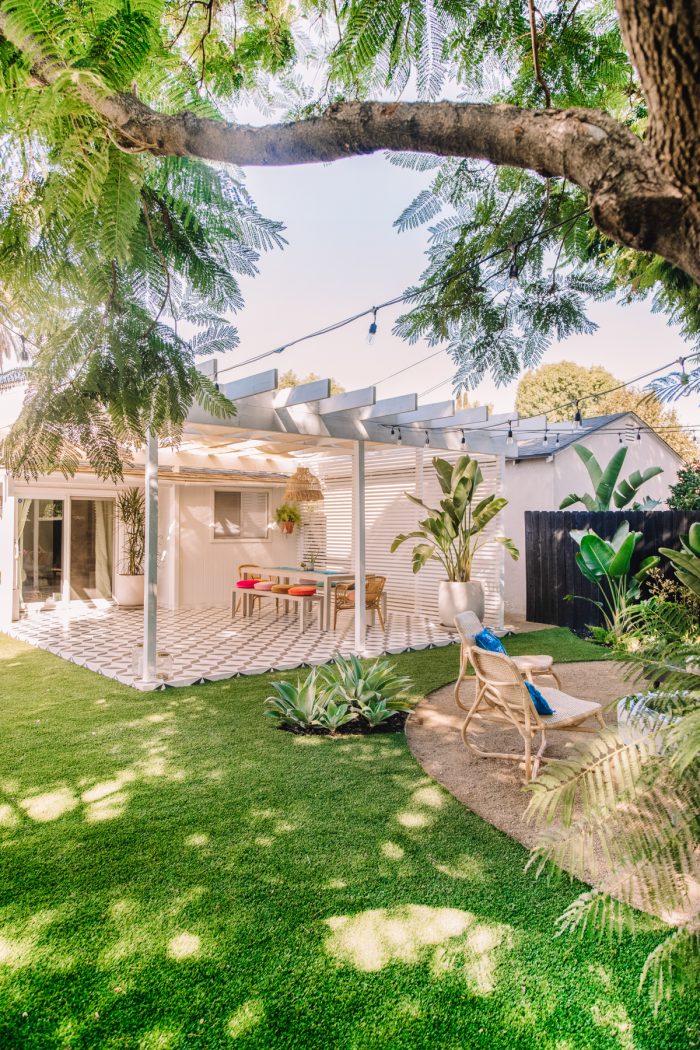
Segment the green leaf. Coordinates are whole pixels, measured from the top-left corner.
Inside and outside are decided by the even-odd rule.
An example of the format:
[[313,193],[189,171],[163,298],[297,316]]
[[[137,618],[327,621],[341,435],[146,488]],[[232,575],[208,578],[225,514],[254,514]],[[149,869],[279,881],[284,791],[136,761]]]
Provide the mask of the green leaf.
[[614,552],[610,544],[603,540],[595,534],[589,534],[582,538],[580,546],[580,554],[582,559],[591,573],[598,577],[607,575],[609,566],[613,559]]
[[627,448],[621,446],[613,455],[603,472],[598,483],[595,487],[595,493],[599,510],[608,510],[610,506],[614,490],[623,464],[627,454]]
[[595,492],[602,479],[603,472],[594,454],[584,446],[577,443],[573,445],[574,450],[585,465],[592,483]]

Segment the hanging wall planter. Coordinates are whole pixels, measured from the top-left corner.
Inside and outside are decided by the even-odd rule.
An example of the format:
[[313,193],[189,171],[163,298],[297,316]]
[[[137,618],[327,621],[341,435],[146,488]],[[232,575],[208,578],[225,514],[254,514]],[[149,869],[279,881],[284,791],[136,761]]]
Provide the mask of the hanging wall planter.
[[293,503],[283,503],[274,514],[281,531],[285,534],[289,535],[293,534],[295,526],[301,524],[301,513],[297,505]]

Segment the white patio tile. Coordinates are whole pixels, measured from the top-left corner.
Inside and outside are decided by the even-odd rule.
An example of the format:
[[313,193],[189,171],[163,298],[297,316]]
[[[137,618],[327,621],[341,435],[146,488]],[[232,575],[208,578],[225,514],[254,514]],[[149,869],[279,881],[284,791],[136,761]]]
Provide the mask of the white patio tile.
[[[322,633],[315,627],[301,634],[298,620],[290,615],[276,618],[273,610],[248,618],[231,619],[228,606],[209,606],[172,611],[159,610],[158,648],[171,654],[173,676],[166,682],[169,687],[188,687],[203,681],[216,681],[240,675],[255,675],[269,671],[291,671],[328,662],[339,654],[350,655],[354,648],[354,621],[345,616],[337,631]],[[12,625],[7,634],[141,691],[146,687],[132,675],[132,651],[142,638],[143,611],[114,606],[97,608],[80,602],[34,614]],[[432,620],[399,613],[389,613],[384,631],[378,623],[367,629],[366,652],[371,657],[446,645],[456,640],[455,635]]]

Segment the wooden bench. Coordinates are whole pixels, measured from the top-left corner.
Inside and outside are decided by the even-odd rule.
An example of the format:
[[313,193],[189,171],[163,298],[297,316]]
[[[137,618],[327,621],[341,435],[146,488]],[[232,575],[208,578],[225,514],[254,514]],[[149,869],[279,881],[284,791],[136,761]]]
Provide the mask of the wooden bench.
[[285,603],[292,603],[298,605],[300,610],[300,629],[303,633],[307,628],[309,617],[315,606],[318,611],[318,624],[320,630],[325,630],[322,613],[323,599],[322,594],[318,593],[311,595],[294,595],[287,593],[274,592],[266,590],[244,589],[238,589],[234,587],[232,595],[232,618],[235,618],[235,612],[236,600],[238,596],[242,596],[241,609],[244,616],[251,616],[253,599],[270,599]]

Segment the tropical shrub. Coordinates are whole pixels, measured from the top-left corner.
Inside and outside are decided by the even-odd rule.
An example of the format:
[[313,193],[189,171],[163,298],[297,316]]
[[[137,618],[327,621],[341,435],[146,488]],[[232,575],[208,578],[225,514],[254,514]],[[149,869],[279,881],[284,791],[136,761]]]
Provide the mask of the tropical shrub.
[[346,659],[338,656],[335,664],[322,669],[314,668],[303,682],[297,682],[296,686],[287,681],[272,683],[276,694],[265,701],[265,713],[281,727],[298,732],[325,732],[335,733],[344,727],[351,731],[365,732],[387,723],[393,718],[395,727],[400,728],[406,715],[414,707],[415,699],[411,694],[411,680],[395,673],[389,660],[378,660],[364,667],[356,656]]
[[605,468],[601,467],[595,455],[582,445],[575,444],[574,449],[586,467],[593,487],[593,495],[570,493],[560,504],[560,511],[581,502],[590,512],[610,510],[613,501],[616,509],[623,509],[632,503],[631,510],[650,510],[659,505],[659,501],[646,498],[643,502],[633,501],[641,487],[652,478],[663,472],[662,468],[657,466],[647,468],[644,472],[636,471],[618,483],[619,475],[627,455],[628,449],[624,447],[619,448],[613,455]]
[[667,502],[670,509],[681,510],[700,510],[700,460],[687,465],[679,470],[676,483],[670,487],[670,494]]
[[660,548],[659,552],[668,558],[673,564],[677,579],[695,595],[700,597],[700,522],[696,522],[691,525],[688,535],[680,537],[682,550],[678,551],[668,548]]
[[573,745],[565,760],[550,762],[535,782],[527,817],[547,826],[529,862],[539,870],[566,871],[597,886],[580,894],[559,918],[560,931],[614,935],[634,926],[636,913],[624,905],[640,907],[666,919],[672,925],[666,937],[646,959],[640,975],[640,987],[647,987],[655,1009],[666,999],[683,988],[697,988],[700,972],[700,905],[691,888],[700,881],[700,649],[698,635],[674,633],[679,624],[669,603],[644,603],[633,610],[626,627],[638,643],[621,652],[632,677],[648,685],[622,702],[628,730],[623,738],[615,727],[606,729],[584,744]]
[[[406,497],[427,512],[428,517],[419,522],[418,530],[396,536],[391,546],[392,554],[408,539],[421,540],[412,551],[412,567],[415,574],[431,560],[438,560],[443,566],[450,582],[468,582],[471,578],[473,561],[477,551],[490,539],[484,536],[485,529],[507,504],[506,498],[487,495],[474,506],[473,502],[477,490],[484,480],[478,461],[466,455],[459,458],[454,464],[438,457],[433,458],[433,466],[444,497],[439,508],[430,508],[419,498],[407,492]],[[504,546],[514,560],[519,557],[519,552],[511,540],[505,537],[492,537]]]
[[[641,593],[641,584],[651,569],[658,565],[660,559],[656,556],[650,556],[644,559],[636,573],[631,574],[631,562],[635,549],[643,535],[639,532],[630,532],[628,521],[623,521],[610,541],[603,539],[592,530],[572,530],[570,535],[579,546],[579,550],[576,554],[576,564],[584,577],[598,586],[601,596],[601,601],[586,598],[601,610],[605,625],[603,629],[591,629],[597,640],[607,643],[618,643],[623,636],[625,616],[631,604],[639,600]],[[581,596],[569,595],[570,599]]]

